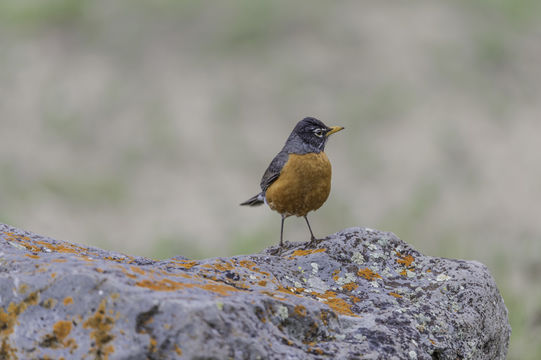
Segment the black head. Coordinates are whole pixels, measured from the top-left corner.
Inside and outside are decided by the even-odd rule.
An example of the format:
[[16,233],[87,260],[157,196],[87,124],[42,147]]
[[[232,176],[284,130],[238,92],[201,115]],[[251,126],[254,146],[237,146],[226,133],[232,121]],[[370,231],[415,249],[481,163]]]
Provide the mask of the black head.
[[343,129],[343,127],[336,126],[332,127],[327,127],[324,123],[317,119],[312,117],[307,117],[300,121],[299,121],[293,130],[286,144],[288,147],[289,152],[297,153],[318,152],[323,151],[327,140],[328,136]]

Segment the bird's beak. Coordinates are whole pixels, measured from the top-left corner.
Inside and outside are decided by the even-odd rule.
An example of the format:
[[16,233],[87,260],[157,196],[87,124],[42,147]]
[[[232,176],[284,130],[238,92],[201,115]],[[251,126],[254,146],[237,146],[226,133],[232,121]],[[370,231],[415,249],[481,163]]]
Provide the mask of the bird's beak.
[[326,137],[330,136],[330,135],[335,133],[339,131],[344,129],[344,127],[338,126],[332,126],[334,127],[330,127],[330,132],[329,130],[326,134]]

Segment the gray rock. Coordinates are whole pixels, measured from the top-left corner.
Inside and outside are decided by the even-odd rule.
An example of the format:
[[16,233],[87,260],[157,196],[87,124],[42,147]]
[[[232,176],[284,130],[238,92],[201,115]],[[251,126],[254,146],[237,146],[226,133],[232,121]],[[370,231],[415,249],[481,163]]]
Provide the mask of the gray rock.
[[280,255],[275,246],[259,254],[195,261],[180,257],[159,261],[125,255],[47,238],[0,224],[0,359],[7,359],[279,359],[505,359],[510,332],[505,304],[487,268],[482,263],[424,256],[392,234],[364,228],[350,228],[328,237],[314,246],[304,243],[287,243]]

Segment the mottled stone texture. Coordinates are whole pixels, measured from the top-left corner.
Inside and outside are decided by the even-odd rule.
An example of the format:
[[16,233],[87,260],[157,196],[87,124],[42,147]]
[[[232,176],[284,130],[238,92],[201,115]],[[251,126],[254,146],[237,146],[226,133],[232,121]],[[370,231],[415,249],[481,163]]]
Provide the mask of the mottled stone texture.
[[275,246],[260,254],[196,261],[178,257],[160,261],[129,256],[43,237],[0,224],[0,359],[7,359],[282,359],[505,359],[510,332],[506,309],[492,277],[485,266],[477,262],[428,257],[421,254],[392,234],[363,228],[350,228],[328,237],[313,246],[306,243],[287,243],[281,255]]

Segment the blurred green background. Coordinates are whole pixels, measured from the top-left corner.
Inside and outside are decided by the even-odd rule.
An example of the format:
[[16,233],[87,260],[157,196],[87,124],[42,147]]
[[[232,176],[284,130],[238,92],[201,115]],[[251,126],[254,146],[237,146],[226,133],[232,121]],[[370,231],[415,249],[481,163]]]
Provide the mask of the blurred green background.
[[[224,1],[36,1],[0,0],[0,221],[57,238],[155,258],[174,256],[207,257],[256,252],[278,241],[280,216],[263,207],[252,209],[237,205],[258,192],[261,175],[298,120],[310,115],[347,129],[331,138],[326,150],[333,164],[333,191],[325,206],[310,217],[316,235],[323,236],[354,225],[391,231],[428,255],[479,260],[489,266],[505,299],[513,329],[509,359],[539,359],[541,355],[541,158],[541,3],[533,0],[437,1]],[[303,219],[289,218],[285,228],[285,239],[296,241],[309,240]]]

